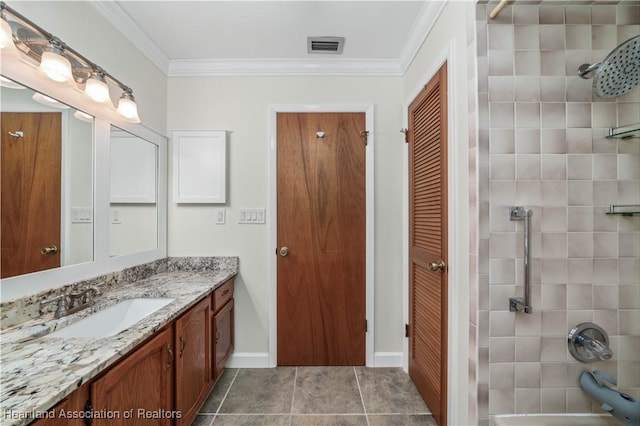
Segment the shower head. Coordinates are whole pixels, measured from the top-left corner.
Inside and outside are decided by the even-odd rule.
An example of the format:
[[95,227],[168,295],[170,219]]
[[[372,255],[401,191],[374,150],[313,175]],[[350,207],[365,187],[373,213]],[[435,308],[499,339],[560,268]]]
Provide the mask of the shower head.
[[616,47],[606,58],[603,62],[591,65],[585,64],[580,66],[578,72],[579,76],[585,79],[595,76],[593,84],[593,90],[596,95],[600,97],[617,97],[626,94],[640,84],[640,36],[635,36]]

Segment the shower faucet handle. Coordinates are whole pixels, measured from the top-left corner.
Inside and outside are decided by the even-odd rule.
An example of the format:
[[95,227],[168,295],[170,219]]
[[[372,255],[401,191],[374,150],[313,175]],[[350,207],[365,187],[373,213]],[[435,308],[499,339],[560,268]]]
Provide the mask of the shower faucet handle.
[[581,362],[588,363],[599,361],[605,361],[613,358],[613,352],[609,346],[609,340],[606,332],[596,324],[589,322],[579,324],[572,328],[568,336],[568,345],[569,351],[575,359]]

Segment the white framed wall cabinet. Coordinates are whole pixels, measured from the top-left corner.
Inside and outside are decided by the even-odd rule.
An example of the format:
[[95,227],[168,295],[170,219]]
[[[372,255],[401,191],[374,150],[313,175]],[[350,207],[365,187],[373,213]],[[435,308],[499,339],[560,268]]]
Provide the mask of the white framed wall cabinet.
[[203,203],[220,204],[226,202],[226,131],[172,131],[173,157],[173,202],[178,203]]

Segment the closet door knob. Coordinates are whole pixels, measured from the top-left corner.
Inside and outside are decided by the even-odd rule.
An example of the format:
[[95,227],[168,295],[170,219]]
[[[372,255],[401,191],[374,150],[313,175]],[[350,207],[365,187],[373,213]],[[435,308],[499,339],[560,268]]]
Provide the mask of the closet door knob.
[[436,262],[430,262],[428,266],[431,271],[439,271],[443,272],[445,270],[446,266],[445,262],[442,260],[440,260]]
[[289,250],[288,247],[281,247],[279,251],[280,256],[285,257],[289,254]]

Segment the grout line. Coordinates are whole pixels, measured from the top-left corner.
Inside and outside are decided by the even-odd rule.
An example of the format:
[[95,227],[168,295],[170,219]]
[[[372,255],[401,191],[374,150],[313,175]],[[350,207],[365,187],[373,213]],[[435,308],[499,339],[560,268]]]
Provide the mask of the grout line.
[[214,418],[214,422],[218,415],[220,410],[228,395],[231,389],[231,388],[235,382],[237,376],[240,370],[241,369],[237,369],[236,373],[235,373],[233,378],[218,407],[215,413]]
[[363,409],[367,423],[367,426],[370,426],[369,422],[369,418],[363,396],[361,388],[357,374],[356,368],[354,365],[353,370],[355,376],[358,389],[360,396]]
[[289,426],[293,425],[292,424],[292,420],[295,397],[296,387],[297,380],[298,368],[296,365],[295,370],[294,379],[292,396],[290,413],[289,420]]

